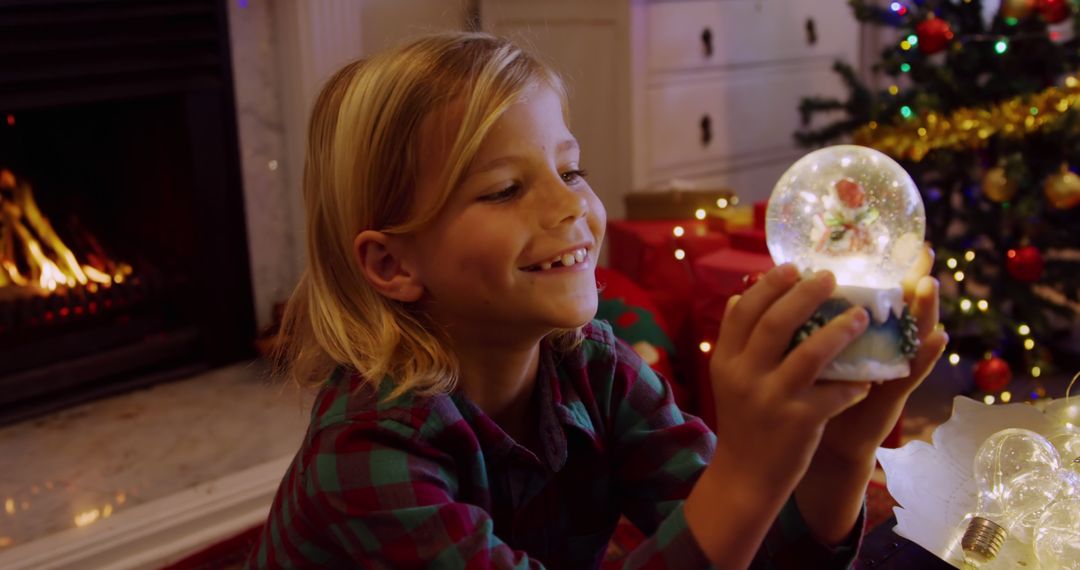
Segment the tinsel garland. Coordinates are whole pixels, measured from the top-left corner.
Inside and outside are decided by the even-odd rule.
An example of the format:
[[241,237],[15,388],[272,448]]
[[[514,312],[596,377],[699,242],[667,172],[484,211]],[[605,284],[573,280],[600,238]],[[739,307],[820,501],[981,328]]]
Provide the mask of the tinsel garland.
[[945,116],[930,112],[899,121],[889,125],[882,125],[872,121],[856,130],[853,141],[857,144],[872,147],[900,160],[921,161],[930,151],[943,149],[956,150],[974,150],[985,148],[992,137],[1018,138],[1032,134],[1052,126],[1080,101],[1080,79],[1076,76],[1068,76],[1063,87],[1052,87],[1036,94],[1016,97],[987,108],[960,108]]

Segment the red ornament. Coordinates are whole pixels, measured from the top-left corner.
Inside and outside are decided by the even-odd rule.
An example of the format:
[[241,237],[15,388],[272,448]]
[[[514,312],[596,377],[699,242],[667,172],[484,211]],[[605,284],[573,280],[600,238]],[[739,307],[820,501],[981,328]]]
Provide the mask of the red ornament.
[[916,27],[916,31],[919,49],[923,54],[930,55],[937,53],[945,49],[950,44],[954,37],[954,33],[946,20],[938,18],[931,17],[919,23]]
[[1044,262],[1043,257],[1039,249],[1033,246],[1028,246],[1016,249],[1010,249],[1007,253],[1006,268],[1010,275],[1015,279],[1026,282],[1036,282],[1041,278],[1044,266]]
[[1012,373],[1008,363],[997,357],[991,357],[981,361],[975,366],[974,373],[974,378],[976,386],[981,390],[985,392],[996,392],[1004,389],[1010,382],[1012,378]]
[[1069,18],[1072,14],[1071,8],[1068,0],[1038,0],[1036,8],[1042,15],[1046,22],[1052,24],[1059,23]]

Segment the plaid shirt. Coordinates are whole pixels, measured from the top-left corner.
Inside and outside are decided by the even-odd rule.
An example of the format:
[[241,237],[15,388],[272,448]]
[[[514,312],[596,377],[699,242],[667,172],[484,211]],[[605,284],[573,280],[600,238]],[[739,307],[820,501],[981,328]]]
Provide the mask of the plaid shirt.
[[[477,407],[459,394],[420,397],[407,395],[389,402],[377,394],[357,377],[339,371],[325,384],[315,402],[308,434],[282,482],[248,567],[286,568],[597,568],[621,514],[631,520],[648,538],[626,557],[629,568],[685,569],[709,567],[684,518],[682,503],[714,451],[715,437],[702,422],[675,407],[669,387],[627,345],[615,339],[608,324],[596,320],[585,328],[585,341],[577,348],[561,356],[543,343],[534,400],[538,421],[537,454],[517,443]],[[753,568],[842,568],[854,561],[862,520],[846,545],[832,549],[814,541],[791,499],[766,537]]]

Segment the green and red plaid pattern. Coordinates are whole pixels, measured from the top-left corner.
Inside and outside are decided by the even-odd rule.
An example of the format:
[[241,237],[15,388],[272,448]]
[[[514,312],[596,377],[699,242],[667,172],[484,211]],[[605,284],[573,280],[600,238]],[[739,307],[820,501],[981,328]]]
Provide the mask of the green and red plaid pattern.
[[[624,343],[615,339],[609,325],[596,320],[585,328],[585,342],[569,353],[558,353],[543,343],[534,400],[538,429],[536,453],[516,442],[461,394],[420,397],[409,395],[386,402],[387,381],[381,395],[354,376],[339,371],[324,385],[314,404],[309,430],[277,493],[266,524],[246,566],[262,568],[598,568],[620,515],[626,515],[648,538],[627,557],[628,568],[685,569],[709,567],[687,526],[681,504],[714,451],[715,437],[699,419],[681,412],[674,404],[669,387]],[[790,500],[768,535],[754,563],[755,568],[843,568],[853,561],[861,532],[856,528],[847,544],[831,549],[815,541]]]

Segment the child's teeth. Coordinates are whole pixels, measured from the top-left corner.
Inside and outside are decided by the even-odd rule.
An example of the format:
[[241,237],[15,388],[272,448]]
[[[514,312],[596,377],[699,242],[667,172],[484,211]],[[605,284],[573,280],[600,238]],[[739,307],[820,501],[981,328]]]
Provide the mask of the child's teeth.
[[574,252],[574,256],[577,263],[580,263],[584,261],[586,256],[586,251],[583,249],[579,249]]
[[552,265],[553,264],[549,262],[545,262],[540,264],[540,268],[543,270],[547,270],[551,269]]
[[561,259],[564,266],[569,267],[573,266],[576,262],[576,257],[572,254],[568,253],[563,255]]

